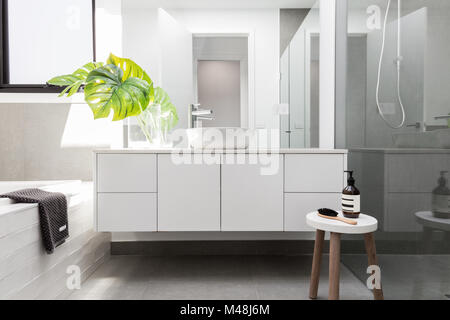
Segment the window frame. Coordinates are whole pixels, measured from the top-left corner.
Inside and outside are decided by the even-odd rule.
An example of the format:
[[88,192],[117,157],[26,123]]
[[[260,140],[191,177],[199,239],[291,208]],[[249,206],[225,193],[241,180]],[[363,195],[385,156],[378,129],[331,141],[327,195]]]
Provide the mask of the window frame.
[[[9,0],[0,0],[0,93],[4,93],[8,92],[13,93],[56,93],[61,91],[61,87],[44,84],[9,84],[9,77],[10,70],[9,59],[9,38],[8,15],[8,4]],[[96,23],[95,18],[96,0],[92,0],[92,30],[93,52],[93,61],[96,61]]]

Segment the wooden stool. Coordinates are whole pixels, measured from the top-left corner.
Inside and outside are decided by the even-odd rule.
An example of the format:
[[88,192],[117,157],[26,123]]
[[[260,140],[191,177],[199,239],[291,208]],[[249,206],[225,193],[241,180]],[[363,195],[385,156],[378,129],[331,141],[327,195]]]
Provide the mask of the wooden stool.
[[[307,224],[316,230],[316,235],[310,285],[310,290],[309,297],[316,300],[319,282],[321,258],[325,232],[330,232],[329,276],[329,300],[335,300],[339,299],[339,280],[340,258],[340,242],[341,234],[364,234],[365,246],[368,257],[368,265],[378,265],[376,254],[375,242],[373,232],[377,231],[377,220],[370,216],[361,214],[357,220],[358,225],[350,225],[339,221],[322,218],[317,215],[317,211],[307,214],[306,220]],[[383,300],[383,294],[382,289],[373,289],[374,300]],[[341,212],[338,216],[342,216]]]

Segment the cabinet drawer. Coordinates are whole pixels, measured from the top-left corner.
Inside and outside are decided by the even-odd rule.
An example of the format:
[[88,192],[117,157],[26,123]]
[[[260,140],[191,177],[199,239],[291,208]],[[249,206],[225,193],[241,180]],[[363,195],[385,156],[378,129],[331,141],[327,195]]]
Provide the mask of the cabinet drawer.
[[157,188],[156,155],[142,154],[97,154],[97,192],[156,192]]
[[99,193],[97,196],[97,231],[104,232],[135,232],[156,231],[157,211],[157,198],[155,193]]
[[303,154],[301,155],[285,155],[285,192],[342,192],[344,179],[344,156],[340,154]]

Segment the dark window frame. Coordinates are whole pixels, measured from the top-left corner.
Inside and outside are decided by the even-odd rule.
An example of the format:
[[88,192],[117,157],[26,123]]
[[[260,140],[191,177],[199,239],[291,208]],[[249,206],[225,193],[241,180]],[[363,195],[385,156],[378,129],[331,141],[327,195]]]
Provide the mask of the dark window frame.
[[[61,87],[53,86],[46,84],[9,84],[9,46],[8,13],[8,0],[0,0],[0,92],[32,93],[54,93],[59,92],[63,89]],[[93,61],[96,61],[96,32],[95,9],[96,7],[95,0],[92,0],[92,25],[93,57]]]

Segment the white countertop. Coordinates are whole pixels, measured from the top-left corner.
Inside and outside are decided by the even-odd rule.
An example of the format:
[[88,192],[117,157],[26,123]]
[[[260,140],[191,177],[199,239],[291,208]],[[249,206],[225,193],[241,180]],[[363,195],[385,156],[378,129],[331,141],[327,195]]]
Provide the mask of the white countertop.
[[141,148],[137,149],[128,148],[124,149],[96,149],[92,152],[105,154],[103,153],[117,154],[124,153],[137,154],[141,153],[156,154],[184,153],[226,154],[240,153],[247,154],[255,154],[253,153],[262,154],[346,154],[349,152],[347,150],[339,149],[284,149],[286,148],[278,149],[241,149],[237,150],[231,149],[226,150],[218,149],[198,149],[176,148]]

